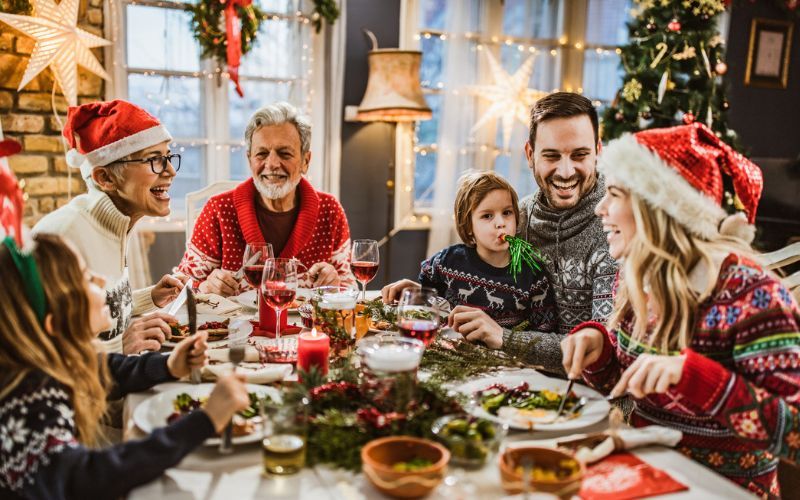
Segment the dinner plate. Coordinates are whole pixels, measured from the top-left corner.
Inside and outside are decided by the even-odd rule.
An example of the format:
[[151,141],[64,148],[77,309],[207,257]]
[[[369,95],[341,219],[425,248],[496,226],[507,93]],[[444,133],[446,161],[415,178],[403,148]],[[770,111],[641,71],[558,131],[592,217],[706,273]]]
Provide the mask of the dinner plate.
[[[608,414],[610,406],[606,398],[596,391],[588,387],[576,383],[572,389],[578,397],[587,397],[587,402],[579,416],[569,420],[547,424],[538,423],[525,425],[513,420],[493,415],[482,408],[479,404],[472,407],[470,411],[474,416],[506,424],[515,429],[549,431],[571,431],[585,428],[603,420]],[[524,382],[528,383],[530,390],[539,390],[548,389],[562,395],[566,389],[568,381],[548,377],[539,373],[528,370],[520,373],[508,373],[482,378],[465,383],[455,388],[460,392],[469,396],[494,384],[502,384],[509,388],[513,388]]]
[[[150,434],[154,429],[167,426],[167,419],[174,411],[173,402],[178,394],[186,393],[195,398],[209,396],[215,384],[204,383],[193,385],[184,385],[166,390],[150,397],[137,406],[133,414],[133,421],[143,432]],[[260,397],[268,396],[277,403],[281,403],[281,396],[279,391],[273,387],[249,384],[245,385],[249,393],[255,393]],[[251,434],[233,437],[233,444],[242,444],[256,442],[262,439],[263,432],[258,426]],[[217,445],[221,442],[219,437],[213,437],[205,440],[204,445]]]
[[[202,325],[209,322],[223,322],[229,318],[222,316],[210,314],[197,314],[197,324],[198,328]],[[227,345],[228,341],[227,339],[221,339],[223,340],[209,341],[208,344],[209,348],[216,347],[221,347]],[[188,324],[188,317],[186,313],[175,315],[175,317],[181,325]],[[161,345],[164,347],[173,347],[177,346],[178,342],[167,340]]]
[[[258,309],[257,300],[257,292],[255,289],[251,289],[231,298],[240,304],[251,309]],[[312,289],[298,288],[296,292],[296,297],[306,301],[310,299],[312,293]],[[297,307],[290,307],[288,311],[296,311]]]

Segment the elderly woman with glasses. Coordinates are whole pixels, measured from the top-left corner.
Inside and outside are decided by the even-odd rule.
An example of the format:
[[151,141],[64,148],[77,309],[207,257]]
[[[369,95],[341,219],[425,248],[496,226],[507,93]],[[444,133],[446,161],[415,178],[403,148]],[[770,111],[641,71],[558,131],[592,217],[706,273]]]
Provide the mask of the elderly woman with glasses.
[[169,188],[180,166],[180,156],[169,151],[170,134],[156,118],[137,106],[121,100],[107,102],[96,102],[70,108],[63,134],[71,148],[66,157],[71,167],[79,167],[88,188],[88,193],[76,197],[66,205],[47,215],[34,228],[34,232],[60,235],[73,243],[89,267],[105,277],[107,300],[112,318],[111,330],[100,334],[107,350],[129,354],[158,349],[170,332],[169,323],[175,319],[159,312],[135,319],[131,316],[166,305],[177,296],[186,279],[183,275],[164,275],[155,286],[132,291],[128,276],[126,250],[129,234],[136,222],[145,216],[167,216],[170,212]]

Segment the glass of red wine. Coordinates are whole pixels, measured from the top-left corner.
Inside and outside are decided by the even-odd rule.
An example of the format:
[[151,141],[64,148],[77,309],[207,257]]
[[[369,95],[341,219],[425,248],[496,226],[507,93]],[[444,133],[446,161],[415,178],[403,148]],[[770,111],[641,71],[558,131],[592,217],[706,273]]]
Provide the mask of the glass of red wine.
[[362,284],[362,301],[365,300],[366,288],[367,284],[373,279],[377,272],[379,264],[379,254],[377,241],[368,239],[359,239],[353,241],[351,255],[351,267],[356,278]]
[[[260,286],[263,274],[264,264],[266,260],[274,257],[272,245],[268,243],[261,242],[257,243],[247,243],[243,257],[244,274],[245,278],[249,285],[257,291],[256,304],[258,310],[260,308],[261,298]],[[250,262],[255,254],[260,253],[259,257],[254,262]]]
[[403,290],[397,312],[397,326],[402,336],[421,340],[427,347],[435,337],[439,329],[440,322],[439,299],[435,289],[423,287],[419,288],[415,287]]
[[[283,310],[290,306],[295,297],[297,288],[298,280],[297,263],[294,259],[274,258],[269,258],[264,264],[261,286],[262,295],[266,303],[275,310],[276,318],[280,318]],[[280,321],[276,320],[276,339],[280,339]]]

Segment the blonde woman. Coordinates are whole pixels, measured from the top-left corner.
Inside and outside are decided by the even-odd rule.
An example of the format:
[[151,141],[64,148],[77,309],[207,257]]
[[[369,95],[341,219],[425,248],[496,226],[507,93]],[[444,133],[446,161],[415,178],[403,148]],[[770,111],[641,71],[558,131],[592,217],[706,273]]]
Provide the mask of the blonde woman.
[[726,184],[733,189],[736,201],[752,224],[762,184],[760,169],[720,141],[705,125],[694,125],[645,131],[610,142],[599,165],[607,177],[606,194],[596,210],[607,233],[611,256],[622,262],[614,302],[614,311],[607,325],[583,322],[562,343],[564,369],[572,379],[582,375],[587,383],[614,396],[629,394],[635,403],[631,423],[636,426],[658,424],[682,430],[681,451],[761,496],[779,498],[776,470],[779,456],[796,462],[800,444],[800,332],[800,309],[782,283],[758,264],[745,240],[752,228],[741,215],[726,217],[720,205]]
[[140,440],[97,449],[99,421],[105,410],[107,397],[120,397],[129,392],[144,390],[156,384],[187,375],[192,368],[204,364],[206,347],[205,334],[199,334],[180,343],[169,356],[153,353],[132,357],[116,354],[103,354],[95,339],[98,332],[108,328],[110,321],[103,279],[92,273],[74,250],[57,236],[39,234],[32,255],[21,252],[10,237],[0,242],[0,300],[4,306],[0,319],[0,498],[118,498],[134,487],[157,477],[206,439],[222,429],[234,413],[250,405],[248,395],[242,380],[232,375],[219,381],[203,410],[198,410]]

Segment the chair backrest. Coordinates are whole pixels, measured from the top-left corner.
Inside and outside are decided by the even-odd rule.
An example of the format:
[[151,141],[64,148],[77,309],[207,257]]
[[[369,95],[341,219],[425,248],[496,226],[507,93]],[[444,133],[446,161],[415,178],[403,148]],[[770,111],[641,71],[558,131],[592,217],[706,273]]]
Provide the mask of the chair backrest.
[[790,244],[778,250],[762,254],[760,257],[765,266],[769,269],[776,269],[785,267],[798,261],[800,261],[800,241]]
[[186,239],[187,245],[190,240],[195,222],[208,198],[215,195],[232,189],[240,183],[239,181],[217,181],[197,191],[187,193],[185,197],[186,215]]

